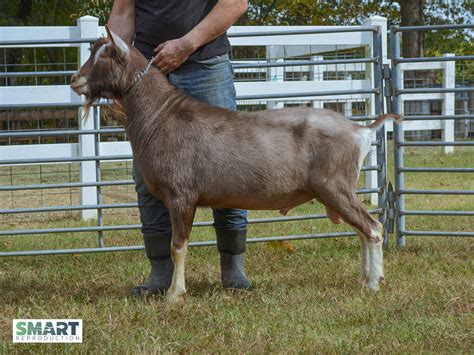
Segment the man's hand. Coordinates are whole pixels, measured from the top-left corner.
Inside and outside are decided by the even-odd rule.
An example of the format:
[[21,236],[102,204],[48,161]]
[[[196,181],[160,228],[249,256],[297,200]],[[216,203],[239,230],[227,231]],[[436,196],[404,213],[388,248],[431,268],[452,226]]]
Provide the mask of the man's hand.
[[156,65],[162,73],[167,74],[174,70],[184,63],[190,55],[200,47],[210,42],[225,32],[247,9],[248,0],[219,0],[208,15],[194,28],[184,36],[178,39],[168,41],[158,46],[154,51],[156,55],[155,61]]
[[155,63],[159,70],[164,74],[168,74],[177,68],[186,61],[191,54],[196,50],[192,44],[184,38],[173,39],[175,40],[170,40],[161,44],[154,49],[155,57]]

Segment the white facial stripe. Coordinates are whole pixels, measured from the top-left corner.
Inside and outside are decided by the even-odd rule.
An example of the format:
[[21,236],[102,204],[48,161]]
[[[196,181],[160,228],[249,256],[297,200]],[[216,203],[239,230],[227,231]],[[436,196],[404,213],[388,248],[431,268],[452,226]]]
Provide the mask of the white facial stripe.
[[96,52],[94,56],[94,63],[95,65],[97,61],[109,45],[109,43],[105,43],[107,44],[103,44]]

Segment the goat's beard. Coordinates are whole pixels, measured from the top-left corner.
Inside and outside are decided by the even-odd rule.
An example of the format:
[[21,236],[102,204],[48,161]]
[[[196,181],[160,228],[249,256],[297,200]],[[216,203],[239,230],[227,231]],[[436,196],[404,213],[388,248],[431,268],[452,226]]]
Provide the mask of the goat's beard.
[[119,85],[123,83],[119,83],[113,86],[105,88],[96,85],[92,85],[92,87],[89,87],[89,91],[87,95],[84,95],[86,99],[83,104],[83,109],[84,113],[82,118],[85,123],[88,119],[89,113],[91,108],[95,102],[102,98],[110,100],[111,104],[106,106],[112,117],[120,121],[124,121],[126,118],[123,108],[120,102],[121,94],[123,91],[122,87]]
[[84,123],[87,122],[89,115],[90,110],[96,100],[96,98],[91,96],[86,96],[86,100],[84,102],[82,106],[83,110],[83,115],[82,119]]
[[122,103],[118,100],[112,100],[111,104],[105,107],[107,108],[105,112],[106,117],[110,117],[109,112],[111,114],[112,118],[117,120],[120,122],[125,122],[126,120],[126,116]]
[[89,114],[91,108],[94,104],[94,102],[98,101],[102,98],[107,98],[108,95],[103,94],[101,89],[95,89],[94,91],[93,87],[89,87],[89,91],[85,96],[86,99],[83,104],[83,109],[84,113],[82,118],[84,122],[87,122]]
[[[106,118],[111,117],[123,123],[127,119],[122,105],[120,101],[116,99],[111,99],[111,104],[104,106],[105,110],[103,111]],[[82,107],[83,109],[83,115],[82,120],[83,118],[84,124],[88,119],[90,110],[96,100],[101,98],[100,97],[86,96],[86,100],[84,102]]]

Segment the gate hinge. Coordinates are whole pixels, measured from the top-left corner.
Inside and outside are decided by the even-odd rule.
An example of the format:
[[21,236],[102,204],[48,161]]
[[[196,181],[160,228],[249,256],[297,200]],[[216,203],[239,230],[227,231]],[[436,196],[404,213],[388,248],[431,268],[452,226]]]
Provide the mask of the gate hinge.
[[393,233],[394,231],[394,225],[396,212],[395,203],[396,199],[396,195],[395,193],[391,182],[389,182],[388,187],[387,193],[388,199],[388,233]]

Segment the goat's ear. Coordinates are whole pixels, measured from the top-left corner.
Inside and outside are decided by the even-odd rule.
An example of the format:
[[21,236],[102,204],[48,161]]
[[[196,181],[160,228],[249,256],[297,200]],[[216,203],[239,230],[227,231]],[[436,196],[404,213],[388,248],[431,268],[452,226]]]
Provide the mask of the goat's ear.
[[116,34],[113,31],[112,32],[106,24],[105,27],[108,37],[111,41],[113,45],[117,48],[120,53],[124,55],[128,54],[129,50],[129,46]]

